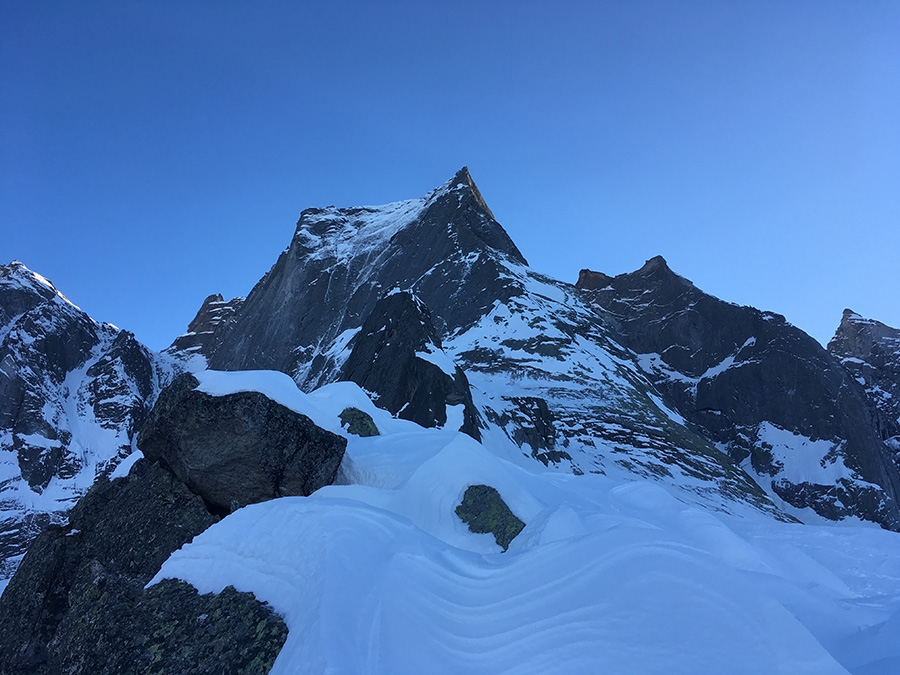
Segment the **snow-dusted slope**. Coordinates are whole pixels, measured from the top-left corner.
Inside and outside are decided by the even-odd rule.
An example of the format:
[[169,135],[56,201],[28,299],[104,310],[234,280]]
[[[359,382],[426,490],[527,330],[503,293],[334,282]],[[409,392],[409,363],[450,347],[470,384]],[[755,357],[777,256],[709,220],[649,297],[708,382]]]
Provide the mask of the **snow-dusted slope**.
[[[481,444],[458,432],[421,428],[378,409],[352,383],[335,383],[305,395],[282,373],[198,373],[202,390],[214,394],[256,389],[341,434],[339,412],[350,405],[370,413],[382,435],[366,438],[348,437],[344,484],[324,488],[308,498],[285,498],[239,509],[173,555],[155,578],[182,577],[203,592],[218,592],[228,585],[253,593],[285,617],[290,633],[272,673],[546,673],[891,673],[900,668],[900,538],[874,526],[843,527],[781,523],[751,507],[734,507],[731,514],[710,512],[698,496],[633,476],[576,475],[554,471],[535,461],[522,465],[504,460],[509,441],[495,435]],[[504,554],[490,535],[471,533],[453,512],[468,485],[493,485],[526,526]]]
[[48,280],[17,262],[0,267],[0,580],[11,575],[32,537],[50,522],[59,521],[100,474],[110,474],[118,463],[132,452],[136,431],[165,377],[165,366],[126,331],[95,321],[68,300]]

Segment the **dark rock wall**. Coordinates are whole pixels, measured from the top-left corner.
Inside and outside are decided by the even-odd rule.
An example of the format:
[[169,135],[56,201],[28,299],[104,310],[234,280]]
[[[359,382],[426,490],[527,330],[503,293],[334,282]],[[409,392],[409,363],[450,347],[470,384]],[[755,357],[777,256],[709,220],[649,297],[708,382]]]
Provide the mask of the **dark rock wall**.
[[524,264],[524,258],[487,208],[466,168],[432,194],[418,218],[385,242],[371,248],[349,236],[347,247],[357,247],[347,260],[322,254],[322,241],[334,241],[355,230],[372,211],[366,208],[332,209],[308,209],[302,213],[293,242],[253,290],[222,336],[221,343],[209,357],[210,366],[217,369],[276,369],[298,377],[302,387],[308,390],[333,379],[341,364],[324,352],[343,331],[360,327],[385,292],[394,286],[412,291],[434,310],[433,320],[439,334],[477,321],[496,300],[517,292],[501,272],[500,258]]
[[218,346],[220,340],[226,329],[244,302],[244,298],[238,297],[226,302],[221,294],[215,294],[207,297],[202,304],[195,317],[188,326],[187,332],[174,340],[170,349],[177,351],[190,352],[196,351],[205,355],[213,353]]
[[392,413],[426,427],[443,426],[447,421],[447,405],[464,405],[464,421],[461,430],[479,441],[480,437],[477,414],[472,400],[468,381],[463,371],[457,366],[452,376],[433,363],[416,355],[423,352],[441,350],[441,341],[432,323],[429,311],[418,299],[406,292],[393,292],[379,301],[353,341],[352,350],[340,373],[340,379],[352,381],[374,395],[376,404]]
[[895,453],[895,460],[900,465],[900,331],[877,321],[865,318],[846,308],[836,334],[828,344],[828,351],[837,358],[853,379],[860,383],[865,391],[868,403],[879,433]]

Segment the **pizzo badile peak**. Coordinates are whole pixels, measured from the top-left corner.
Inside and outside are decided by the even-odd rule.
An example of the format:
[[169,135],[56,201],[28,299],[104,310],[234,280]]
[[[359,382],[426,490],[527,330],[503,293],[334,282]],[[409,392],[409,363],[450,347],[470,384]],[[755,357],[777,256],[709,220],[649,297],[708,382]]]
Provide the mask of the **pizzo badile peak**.
[[[306,208],[287,247],[245,298],[206,297],[186,331],[161,353],[147,349],[131,333],[86,315],[47,279],[15,260],[0,270],[0,673],[196,672],[551,672],[602,672],[612,661],[628,672],[652,671],[653,653],[610,646],[645,645],[649,638],[626,620],[604,633],[601,625],[618,595],[597,599],[598,569],[618,588],[665,571],[673,604],[683,608],[701,580],[710,598],[741,603],[744,622],[761,630],[752,641],[726,628],[736,621],[726,601],[683,611],[684,630],[725,645],[756,673],[787,664],[841,673],[888,656],[862,657],[864,640],[814,620],[819,596],[788,601],[761,578],[791,568],[800,595],[818,587],[798,561],[759,532],[848,532],[851,523],[873,537],[900,531],[900,331],[847,309],[827,349],[777,314],[720,300],[698,288],[656,256],[634,272],[613,276],[583,268],[574,284],[532,270],[464,168],[425,197],[374,207]],[[667,634],[676,671],[718,671],[718,653]],[[659,617],[656,591],[627,605],[636,617]],[[771,595],[783,614],[767,614]],[[619,550],[621,566],[605,556]]]

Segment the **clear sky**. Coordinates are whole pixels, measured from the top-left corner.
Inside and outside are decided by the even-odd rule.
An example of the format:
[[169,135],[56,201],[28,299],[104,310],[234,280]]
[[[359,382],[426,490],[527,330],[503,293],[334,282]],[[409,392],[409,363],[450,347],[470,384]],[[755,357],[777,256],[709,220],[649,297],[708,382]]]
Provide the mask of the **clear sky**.
[[779,312],[821,341],[829,340],[845,307],[900,327],[900,1],[610,2],[389,2],[55,2],[0,0],[0,263],[18,259],[53,281],[69,298],[96,318],[127,328],[152,348],[163,348],[182,332],[207,294],[246,295],[290,241],[299,212],[307,206],[376,204],[421,196],[467,164],[491,208],[535,269],[573,283],[582,266],[612,274],[631,271],[656,254],[703,289],[726,300]]

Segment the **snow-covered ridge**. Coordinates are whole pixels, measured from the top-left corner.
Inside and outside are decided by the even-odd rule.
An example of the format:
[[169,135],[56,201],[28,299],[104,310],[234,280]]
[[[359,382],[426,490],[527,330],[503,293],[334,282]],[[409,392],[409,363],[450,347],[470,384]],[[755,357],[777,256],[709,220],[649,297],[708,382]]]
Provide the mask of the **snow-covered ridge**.
[[422,198],[400,201],[373,206],[311,208],[303,211],[294,236],[295,243],[309,250],[309,260],[333,259],[340,264],[345,264],[353,258],[363,255],[368,251],[380,251],[395,234],[417,220],[424,211],[442,197],[453,192],[472,189],[471,185],[461,181],[458,175],[454,177]]
[[337,263],[346,264],[350,259],[370,251],[377,251],[383,248],[393,235],[416,220],[428,203],[427,198],[397,202],[377,207],[336,208],[312,209],[303,212],[293,242],[310,252],[309,260],[334,259]]
[[[382,435],[363,439],[349,434],[344,474],[350,483],[323,488],[308,498],[284,498],[239,509],[172,555],[150,584],[169,577],[184,579],[202,592],[219,592],[230,584],[269,603],[286,621],[290,634],[271,672],[393,673],[598,672],[858,673],[891,672],[900,664],[897,631],[900,542],[895,534],[872,527],[809,526],[780,523],[750,507],[715,516],[689,497],[654,481],[605,475],[574,476],[552,472],[533,462],[523,465],[504,460],[495,436],[482,445],[459,433],[418,427],[377,409],[355,385],[337,382],[305,395],[282,373],[198,373],[202,389],[216,396],[254,388],[341,434],[337,415],[349,405],[371,414]],[[471,533],[453,512],[468,484],[491,484],[527,526],[504,553],[489,535]]]
[[82,311],[56,288],[54,284],[45,277],[31,270],[18,260],[14,260],[5,266],[1,266],[4,272],[0,274],[0,286],[10,286],[18,284],[40,292],[45,296],[45,291],[49,291],[59,300],[79,311]]

